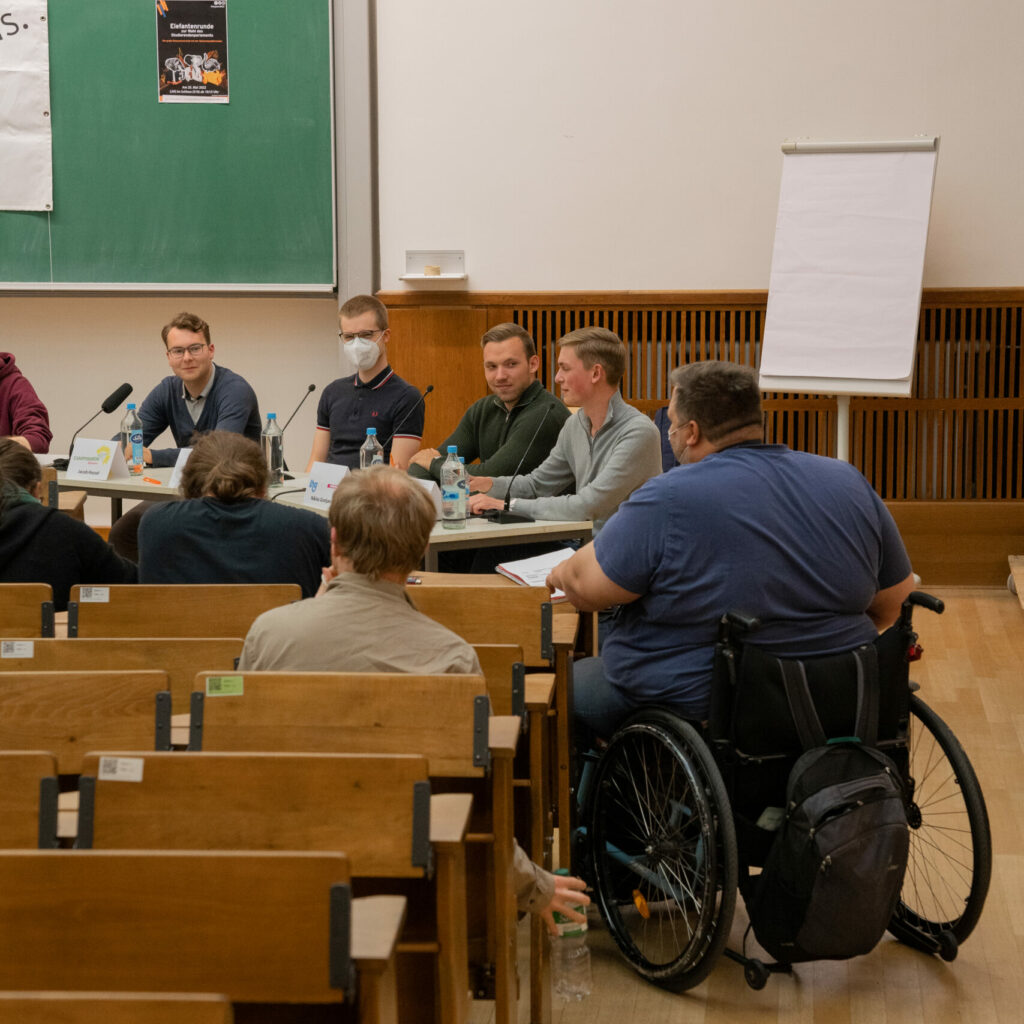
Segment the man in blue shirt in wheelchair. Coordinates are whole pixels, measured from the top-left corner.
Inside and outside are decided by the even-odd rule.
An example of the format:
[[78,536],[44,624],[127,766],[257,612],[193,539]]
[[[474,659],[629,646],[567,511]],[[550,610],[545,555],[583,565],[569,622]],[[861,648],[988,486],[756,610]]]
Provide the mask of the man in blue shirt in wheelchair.
[[651,704],[668,707],[687,719],[702,721],[707,715],[714,646],[720,617],[732,609],[756,616],[764,623],[753,642],[775,656],[810,657],[847,650],[869,641],[897,620],[901,605],[915,585],[910,563],[893,518],[861,473],[847,463],[764,443],[760,390],[752,368],[706,360],[673,371],[669,438],[681,466],[648,481],[623,504],[595,540],[553,570],[547,584],[565,591],[570,601],[583,612],[621,606],[603,642],[601,657],[576,662],[574,701],[578,748],[587,749],[595,735],[607,737],[637,708]]

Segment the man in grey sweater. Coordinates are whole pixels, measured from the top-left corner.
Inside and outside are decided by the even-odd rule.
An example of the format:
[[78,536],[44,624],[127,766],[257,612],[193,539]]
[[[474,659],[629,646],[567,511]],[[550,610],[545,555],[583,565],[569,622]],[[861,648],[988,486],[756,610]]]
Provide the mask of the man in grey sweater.
[[470,509],[474,513],[503,508],[508,495],[510,508],[540,519],[567,521],[593,519],[595,535],[626,498],[647,479],[661,472],[660,434],[650,418],[623,401],[618,389],[626,367],[626,348],[616,334],[595,325],[573,331],[558,341],[558,372],[555,379],[566,405],[580,407],[565,423],[548,458],[530,473],[522,476],[470,477]]

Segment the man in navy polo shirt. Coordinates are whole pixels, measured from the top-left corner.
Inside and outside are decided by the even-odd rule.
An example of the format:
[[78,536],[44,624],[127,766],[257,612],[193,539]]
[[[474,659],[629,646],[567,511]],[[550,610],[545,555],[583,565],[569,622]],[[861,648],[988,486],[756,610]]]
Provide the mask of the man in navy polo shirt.
[[419,391],[396,375],[388,363],[387,345],[390,338],[387,309],[373,296],[360,295],[349,299],[339,310],[340,332],[346,353],[357,367],[357,373],[334,381],[324,389],[317,411],[317,426],[307,471],[311,470],[313,462],[325,462],[359,468],[359,448],[365,441],[367,428],[375,427],[387,462],[390,458],[399,469],[406,469],[411,456],[420,448],[424,419],[423,400]]

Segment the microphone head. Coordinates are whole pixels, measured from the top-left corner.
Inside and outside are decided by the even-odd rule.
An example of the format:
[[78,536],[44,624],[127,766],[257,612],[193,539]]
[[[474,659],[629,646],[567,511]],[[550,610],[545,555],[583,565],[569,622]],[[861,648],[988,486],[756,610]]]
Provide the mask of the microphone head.
[[133,391],[133,387],[128,383],[124,383],[102,403],[101,408],[103,412],[108,414],[116,410],[120,405]]
[[308,385],[307,392],[308,393],[315,391],[316,387],[316,385],[312,383]]
[[427,386],[423,394],[425,397],[434,390],[434,386],[432,384]]

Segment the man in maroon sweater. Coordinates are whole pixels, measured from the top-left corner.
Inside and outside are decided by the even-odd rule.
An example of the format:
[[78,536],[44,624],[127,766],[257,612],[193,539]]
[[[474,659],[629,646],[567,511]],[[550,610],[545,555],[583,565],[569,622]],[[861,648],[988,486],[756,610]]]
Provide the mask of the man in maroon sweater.
[[9,437],[27,447],[33,452],[39,454],[48,452],[52,434],[50,429],[47,410],[28,380],[15,365],[15,356],[10,353],[0,353],[0,436]]

